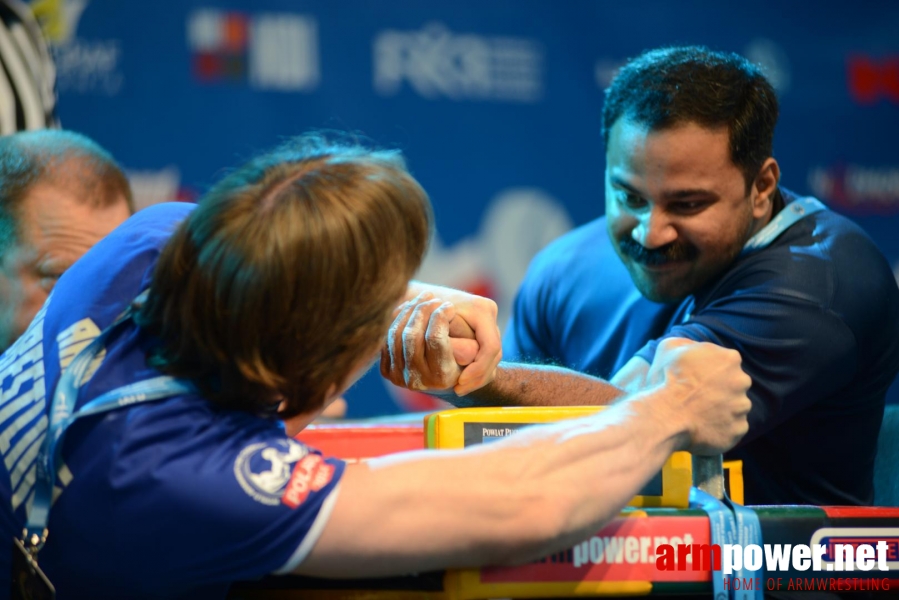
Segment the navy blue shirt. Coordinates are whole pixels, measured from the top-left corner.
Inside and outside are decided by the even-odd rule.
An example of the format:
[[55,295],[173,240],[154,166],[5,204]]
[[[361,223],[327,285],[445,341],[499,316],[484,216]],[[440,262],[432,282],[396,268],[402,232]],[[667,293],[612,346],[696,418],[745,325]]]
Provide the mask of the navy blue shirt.
[[[229,582],[292,570],[305,558],[326,523],[344,466],[287,437],[280,421],[247,412],[220,408],[198,395],[188,394],[124,408],[75,422],[66,433],[56,499],[50,511],[48,540],[38,559],[57,589],[60,598],[224,597]],[[185,204],[162,204],[141,211],[109,235],[66,272],[26,334],[0,358],[3,395],[0,410],[0,445],[7,462],[0,470],[3,536],[20,535],[33,497],[36,454],[47,427],[47,405],[60,374],[78,352],[112,322],[149,283],[161,247],[194,206]],[[116,387],[161,375],[145,361],[150,336],[131,322],[110,338],[80,387],[76,408]],[[0,546],[5,578],[9,576],[9,546]]]
[[899,368],[899,290],[887,262],[864,231],[847,219],[827,210],[804,217],[765,248],[737,259],[727,272],[678,306],[652,303],[639,294],[609,241],[604,217],[559,238],[536,257],[517,296],[503,347],[506,360],[557,364],[602,377],[611,376],[636,354],[652,362],[658,340],[673,336],[711,342],[740,351],[744,369],[752,378],[750,432],[726,458],[744,461],[745,500],[748,504],[785,503],[836,505],[870,505],[873,501],[873,466],[885,395]]

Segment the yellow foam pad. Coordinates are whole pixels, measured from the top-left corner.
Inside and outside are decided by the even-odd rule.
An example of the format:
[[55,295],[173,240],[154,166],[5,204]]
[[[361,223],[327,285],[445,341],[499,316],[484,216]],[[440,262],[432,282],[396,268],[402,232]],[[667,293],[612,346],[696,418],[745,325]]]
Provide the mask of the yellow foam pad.
[[[438,449],[457,449],[501,439],[512,435],[528,425],[549,423],[596,414],[602,407],[573,406],[569,407],[499,407],[454,409],[427,416],[425,425],[426,447]],[[686,452],[675,452],[665,463],[659,475],[648,483],[640,495],[636,496],[628,505],[639,507],[669,507],[686,508],[689,503],[689,494],[692,483],[692,456]]]

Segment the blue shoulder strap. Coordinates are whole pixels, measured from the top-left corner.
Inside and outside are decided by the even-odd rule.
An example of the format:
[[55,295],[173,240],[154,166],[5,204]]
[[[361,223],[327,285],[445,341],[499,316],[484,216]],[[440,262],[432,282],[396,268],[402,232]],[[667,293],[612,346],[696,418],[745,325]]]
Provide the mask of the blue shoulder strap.
[[34,498],[25,529],[25,545],[35,556],[47,538],[47,525],[57,473],[56,469],[61,459],[61,442],[68,427],[79,418],[98,414],[134,404],[154,401],[175,395],[196,392],[195,387],[191,383],[168,376],[161,376],[141,381],[114,389],[89,402],[76,412],[74,412],[78,391],[92,362],[104,347],[111,335],[132,319],[135,303],[84,348],[80,351],[61,375],[53,395],[49,417],[49,425],[38,456]]
[[741,256],[766,247],[794,224],[805,217],[826,209],[825,205],[813,197],[805,197],[796,199],[787,205],[762,229],[755,234],[744,246]]
[[[742,257],[767,247],[776,239],[793,225],[802,219],[812,214],[826,210],[826,206],[818,200],[812,197],[805,197],[796,199],[784,207],[768,224],[749,239],[744,246],[738,257]],[[681,317],[674,316],[678,323],[684,323],[691,318],[695,304],[695,300],[691,295],[686,303],[677,311],[682,313]]]

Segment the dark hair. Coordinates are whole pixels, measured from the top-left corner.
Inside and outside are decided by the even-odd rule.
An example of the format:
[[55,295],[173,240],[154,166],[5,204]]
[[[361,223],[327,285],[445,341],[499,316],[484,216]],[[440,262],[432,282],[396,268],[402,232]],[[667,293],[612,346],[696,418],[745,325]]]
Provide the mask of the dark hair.
[[778,114],[778,102],[773,88],[757,66],[737,54],[717,52],[698,46],[664,48],[648,51],[629,61],[618,73],[607,90],[603,111],[603,138],[607,147],[611,128],[621,118],[644,124],[652,130],[664,129],[691,121],[709,128],[726,126],[729,130],[731,159],[743,173],[749,189],[765,160],[772,155],[773,136]]
[[19,239],[20,231],[21,209],[24,199],[34,186],[42,183],[76,190],[75,196],[88,205],[98,208],[108,207],[124,199],[133,214],[133,199],[128,179],[110,154],[89,138],[75,132],[60,130],[37,130],[0,137],[0,256]]
[[232,408],[261,411],[285,400],[279,415],[288,418],[320,407],[331,384],[342,385],[367,353],[374,352],[385,336],[393,312],[426,251],[431,225],[431,207],[426,193],[407,171],[398,151],[372,151],[355,144],[333,143],[320,136],[305,136],[251,162],[224,178],[208,192],[163,248],[144,304],[137,322],[160,339],[150,354],[150,363],[166,373],[194,380],[214,403]]

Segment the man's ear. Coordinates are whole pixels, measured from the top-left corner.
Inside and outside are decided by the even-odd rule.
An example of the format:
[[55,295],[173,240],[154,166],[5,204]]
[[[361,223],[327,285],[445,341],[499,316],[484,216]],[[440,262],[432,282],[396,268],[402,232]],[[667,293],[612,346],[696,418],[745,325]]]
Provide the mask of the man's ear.
[[779,165],[773,157],[769,157],[764,162],[753,184],[751,192],[753,218],[758,219],[763,218],[768,212],[773,204],[774,197],[780,177]]

